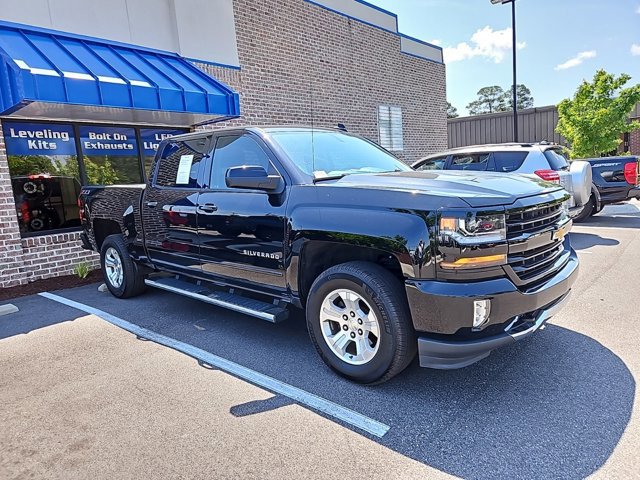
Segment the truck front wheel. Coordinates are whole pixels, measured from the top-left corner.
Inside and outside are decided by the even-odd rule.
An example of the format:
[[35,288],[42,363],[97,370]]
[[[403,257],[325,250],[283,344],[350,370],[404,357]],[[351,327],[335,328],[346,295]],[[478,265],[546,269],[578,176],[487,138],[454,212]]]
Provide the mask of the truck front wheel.
[[350,262],[329,268],[315,280],[310,290],[306,309],[307,325],[311,339],[319,354],[327,365],[343,376],[361,383],[381,383],[398,374],[410,364],[416,353],[416,341],[406,297],[401,282],[388,271],[376,264],[365,262]]
[[115,234],[107,237],[104,241],[101,248],[101,266],[107,287],[112,294],[119,298],[128,298],[138,295],[145,290],[144,275],[140,273],[139,269],[130,257],[121,234]]

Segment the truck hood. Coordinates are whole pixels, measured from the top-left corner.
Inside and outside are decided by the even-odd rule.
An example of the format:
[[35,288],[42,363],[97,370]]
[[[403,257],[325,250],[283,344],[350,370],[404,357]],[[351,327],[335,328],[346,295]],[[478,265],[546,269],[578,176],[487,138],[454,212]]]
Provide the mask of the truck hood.
[[506,175],[498,173],[484,172],[443,171],[424,172],[412,171],[408,172],[395,172],[376,174],[356,174],[348,175],[338,180],[326,183],[336,187],[342,186],[352,188],[374,189],[400,191],[411,193],[419,193],[447,197],[457,197],[473,208],[484,207],[510,205],[519,199],[553,192],[563,189],[559,185],[541,180],[515,174]]

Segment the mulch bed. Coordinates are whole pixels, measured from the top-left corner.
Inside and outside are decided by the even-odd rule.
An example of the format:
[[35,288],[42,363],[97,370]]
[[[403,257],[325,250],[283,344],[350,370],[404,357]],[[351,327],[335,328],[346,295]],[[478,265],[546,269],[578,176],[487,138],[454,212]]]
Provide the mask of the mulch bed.
[[0,301],[36,294],[41,292],[65,289],[77,287],[103,281],[103,276],[101,270],[92,270],[86,278],[82,279],[75,275],[69,275],[46,279],[38,280],[27,284],[6,288],[0,289]]

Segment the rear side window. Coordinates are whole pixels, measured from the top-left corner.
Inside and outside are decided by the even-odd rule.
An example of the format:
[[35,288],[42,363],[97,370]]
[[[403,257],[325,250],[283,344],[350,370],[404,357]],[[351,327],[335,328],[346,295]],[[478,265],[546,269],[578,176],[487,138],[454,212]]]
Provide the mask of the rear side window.
[[494,152],[494,158],[496,170],[498,172],[513,172],[519,169],[527,156],[529,152]]
[[451,170],[480,171],[493,170],[493,165],[490,166],[491,157],[491,153],[482,153],[480,154],[465,154],[455,155],[452,157]]
[[430,159],[419,165],[416,170],[420,171],[433,170],[440,170],[444,169],[447,157],[440,157],[436,158]]
[[554,170],[562,170],[568,168],[569,162],[560,150],[550,149],[543,152],[550,166]]
[[200,164],[205,156],[205,150],[208,143],[208,138],[198,138],[191,140],[169,142],[165,144],[160,154],[160,158],[155,181],[155,185],[163,187],[184,188],[202,188],[198,180]]

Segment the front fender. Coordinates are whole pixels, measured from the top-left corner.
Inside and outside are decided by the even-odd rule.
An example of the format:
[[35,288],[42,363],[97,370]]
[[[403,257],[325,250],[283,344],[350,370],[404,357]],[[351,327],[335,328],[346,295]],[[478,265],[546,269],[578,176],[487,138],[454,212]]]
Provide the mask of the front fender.
[[292,258],[299,256],[305,242],[311,240],[335,243],[337,249],[341,245],[347,245],[373,249],[387,253],[397,259],[405,278],[434,278],[433,246],[430,231],[435,224],[435,212],[421,212],[409,210],[385,208],[369,208],[344,206],[306,207],[302,206],[295,209],[291,214],[289,222]]

